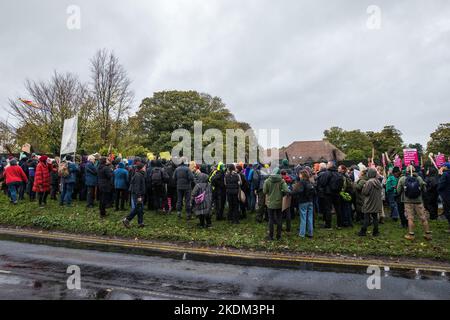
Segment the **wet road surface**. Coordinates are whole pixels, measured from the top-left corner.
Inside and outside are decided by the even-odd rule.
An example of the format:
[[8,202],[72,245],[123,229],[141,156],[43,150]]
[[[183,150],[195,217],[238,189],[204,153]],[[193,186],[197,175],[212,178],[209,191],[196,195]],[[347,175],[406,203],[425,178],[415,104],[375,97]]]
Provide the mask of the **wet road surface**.
[[[241,266],[180,260],[157,257],[141,256],[64,248],[4,241],[0,241],[0,299],[137,299],[144,300],[167,299],[350,299],[450,299],[450,280],[447,276],[397,276],[382,273],[380,290],[368,290],[367,285],[368,274],[360,273],[340,273]],[[70,290],[66,287],[69,276],[66,269],[72,265],[79,266],[81,273],[81,290]]]

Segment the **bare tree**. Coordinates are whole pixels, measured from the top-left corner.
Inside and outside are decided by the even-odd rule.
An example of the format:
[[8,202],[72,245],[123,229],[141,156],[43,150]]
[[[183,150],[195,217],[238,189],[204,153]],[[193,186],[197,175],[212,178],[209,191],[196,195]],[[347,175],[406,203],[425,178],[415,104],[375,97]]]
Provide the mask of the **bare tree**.
[[96,100],[97,113],[99,117],[100,133],[100,138],[105,142],[113,143],[117,147],[119,137],[120,127],[129,110],[134,96],[130,88],[131,83],[123,66],[119,64],[118,58],[112,53],[104,49],[97,52],[91,62],[91,76],[93,83],[93,94]]

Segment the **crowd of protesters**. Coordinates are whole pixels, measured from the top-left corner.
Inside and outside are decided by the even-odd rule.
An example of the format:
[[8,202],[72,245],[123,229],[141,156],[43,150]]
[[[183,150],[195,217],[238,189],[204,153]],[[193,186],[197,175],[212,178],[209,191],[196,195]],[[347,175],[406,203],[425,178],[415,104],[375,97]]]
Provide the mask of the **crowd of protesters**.
[[373,226],[372,235],[378,236],[386,219],[385,205],[390,208],[390,218],[408,231],[404,238],[412,241],[415,237],[415,220],[419,219],[423,226],[425,239],[432,240],[428,219],[438,219],[439,200],[443,205],[443,216],[450,222],[450,162],[438,169],[432,167],[425,169],[412,164],[402,169],[391,165],[387,168],[361,164],[348,168],[343,165],[337,166],[334,162],[322,163],[311,166],[290,166],[286,158],[272,171],[268,165],[239,163],[226,165],[220,162],[217,166],[198,165],[183,158],[177,167],[172,161],[160,160],[147,161],[138,157],[132,160],[112,159],[95,155],[75,159],[69,154],[62,161],[49,159],[46,155],[33,155],[21,155],[19,160],[12,157],[3,160],[0,165],[0,179],[4,190],[13,205],[28,198],[32,202],[36,201],[41,208],[45,208],[48,196],[62,206],[72,206],[72,200],[85,201],[88,208],[98,207],[100,217],[106,217],[109,207],[119,211],[131,210],[122,222],[129,229],[132,221],[137,215],[138,227],[144,228],[144,210],[168,215],[175,211],[179,219],[183,219],[183,211],[188,221],[195,215],[199,220],[199,227],[210,229],[214,215],[216,221],[228,220],[231,224],[238,224],[250,213],[256,212],[256,223],[268,222],[268,240],[281,239],[284,223],[286,232],[291,232],[293,217],[299,217],[298,236],[312,238],[316,221],[323,220],[322,229],[333,230],[332,215],[336,215],[336,229],[351,228],[357,223],[361,225],[358,236],[366,237],[369,226]]

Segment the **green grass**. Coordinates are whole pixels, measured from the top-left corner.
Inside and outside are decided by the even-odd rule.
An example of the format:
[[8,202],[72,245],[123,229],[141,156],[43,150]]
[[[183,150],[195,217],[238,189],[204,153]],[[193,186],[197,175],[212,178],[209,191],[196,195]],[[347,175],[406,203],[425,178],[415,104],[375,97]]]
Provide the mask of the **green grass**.
[[365,238],[360,238],[356,234],[360,226],[349,229],[328,231],[316,228],[314,239],[301,239],[297,236],[298,220],[293,221],[293,232],[289,234],[284,233],[281,241],[270,242],[265,240],[267,229],[266,224],[256,224],[253,214],[239,225],[232,225],[226,222],[213,222],[213,228],[205,230],[197,227],[198,220],[185,221],[186,219],[178,220],[175,214],[168,216],[159,215],[152,212],[145,212],[144,216],[146,227],[142,229],[137,229],[136,218],[132,223],[132,229],[124,228],[121,221],[127,212],[115,212],[110,208],[107,218],[100,220],[97,209],[86,209],[84,203],[77,204],[73,207],[60,208],[57,202],[50,201],[46,209],[39,209],[37,203],[30,203],[24,200],[16,206],[11,205],[5,195],[0,195],[0,226],[15,226],[64,232],[145,240],[153,240],[179,242],[196,245],[267,251],[272,252],[285,252],[327,254],[354,256],[378,256],[396,258],[425,258],[450,262],[450,251],[449,234],[445,232],[448,227],[447,221],[432,221],[433,241],[427,242],[422,238],[423,230],[418,222],[416,233],[417,237],[415,241],[409,242],[403,238],[406,231],[398,227],[398,223],[390,221],[380,227],[381,237],[375,238],[369,235]]

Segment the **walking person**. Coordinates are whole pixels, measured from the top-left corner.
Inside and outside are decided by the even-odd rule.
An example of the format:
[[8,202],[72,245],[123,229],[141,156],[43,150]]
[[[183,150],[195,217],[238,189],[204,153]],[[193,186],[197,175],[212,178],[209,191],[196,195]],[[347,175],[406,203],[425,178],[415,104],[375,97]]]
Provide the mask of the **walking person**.
[[39,158],[39,162],[36,168],[34,181],[33,188],[33,192],[37,193],[40,208],[44,208],[47,203],[47,198],[50,191],[51,177],[50,173],[53,168],[47,163],[48,159],[47,155],[43,155]]
[[131,205],[132,209],[128,217],[124,218],[122,221],[125,227],[130,228],[130,223],[136,215],[138,218],[138,226],[141,228],[145,227],[144,222],[143,216],[144,212],[143,208],[144,206],[144,197],[146,193],[146,173],[144,164],[142,162],[138,162],[135,166],[135,170],[130,182],[129,191],[131,195]]
[[4,172],[5,180],[10,198],[11,204],[17,205],[18,201],[18,191],[21,185],[27,183],[28,179],[25,173],[22,168],[18,165],[17,160],[14,158],[9,161],[9,165],[5,168]]
[[99,207],[100,217],[103,218],[106,216],[106,209],[108,205],[109,201],[109,196],[112,192],[113,188],[112,184],[113,180],[113,172],[111,168],[111,162],[105,157],[101,157],[98,170],[98,189],[100,197],[100,202]]
[[[115,203],[115,211],[120,211],[118,210],[125,211],[125,203],[128,198],[128,172],[125,168],[125,164],[122,162],[120,162],[117,169],[114,170],[113,175],[114,179]],[[118,207],[120,203],[120,208]]]
[[282,178],[280,174],[280,170],[278,167],[269,178],[265,182],[263,187],[263,191],[267,199],[267,204],[269,219],[269,234],[267,239],[270,241],[274,241],[274,226],[276,223],[277,227],[276,239],[281,241],[282,225],[282,212],[281,214],[283,196],[291,194],[286,183]]
[[364,185],[362,190],[363,202],[362,212],[364,215],[364,220],[363,225],[358,235],[362,237],[366,236],[367,230],[371,219],[373,223],[373,236],[379,236],[379,223],[378,218],[381,213],[383,202],[381,196],[382,185],[380,181],[377,176],[378,174],[376,169],[370,168],[367,173],[367,180]]
[[415,226],[414,221],[416,216],[418,216],[422,223],[425,232],[424,237],[427,240],[432,240],[431,232],[429,227],[427,215],[423,203],[423,192],[426,191],[426,185],[424,181],[415,171],[414,166],[410,165],[407,169],[406,175],[400,178],[397,189],[397,193],[401,195],[401,200],[404,204],[405,208],[405,214],[408,221],[408,229],[409,233],[405,235],[405,239],[410,240],[415,240],[415,231],[414,233]]

